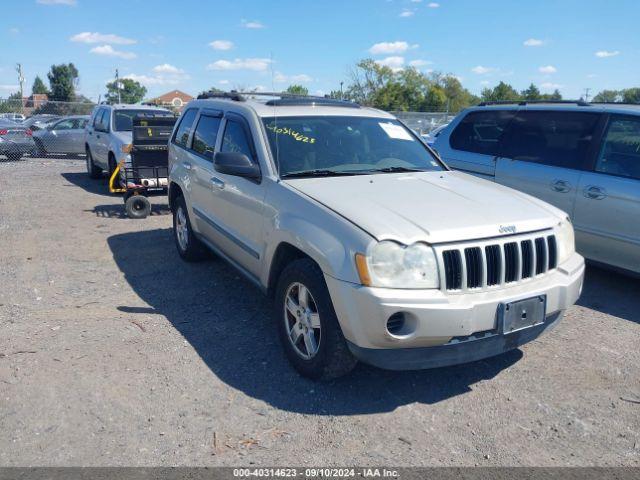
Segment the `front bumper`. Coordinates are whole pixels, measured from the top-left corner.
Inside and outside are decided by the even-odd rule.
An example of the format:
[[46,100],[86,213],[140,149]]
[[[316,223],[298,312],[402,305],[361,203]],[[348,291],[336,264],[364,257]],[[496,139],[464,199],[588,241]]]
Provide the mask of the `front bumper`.
[[[581,293],[584,273],[584,259],[576,254],[557,268],[543,276],[500,288],[473,293],[450,293],[439,290],[401,290],[363,287],[326,276],[327,285],[344,334],[354,355],[366,363],[389,369],[410,369],[429,368],[469,362],[499,354],[518,347],[536,338],[544,331],[558,322],[565,310],[575,303]],[[501,304],[538,296],[546,295],[546,318],[545,323],[505,335],[499,332],[498,309]],[[412,322],[411,332],[401,335],[391,335],[386,328],[388,318],[397,313],[401,313]]]

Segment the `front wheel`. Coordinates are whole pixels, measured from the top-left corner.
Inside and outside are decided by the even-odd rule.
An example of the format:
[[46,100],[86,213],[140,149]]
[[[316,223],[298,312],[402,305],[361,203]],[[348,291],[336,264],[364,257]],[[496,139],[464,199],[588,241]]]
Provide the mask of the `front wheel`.
[[8,160],[13,161],[18,161],[22,158],[23,154],[21,153],[8,153],[7,156]]
[[343,376],[353,369],[357,361],[350,351],[343,335],[321,270],[316,263],[309,259],[299,259],[286,266],[280,277],[276,290],[275,313],[280,339],[288,359],[301,375],[314,379],[328,379]]

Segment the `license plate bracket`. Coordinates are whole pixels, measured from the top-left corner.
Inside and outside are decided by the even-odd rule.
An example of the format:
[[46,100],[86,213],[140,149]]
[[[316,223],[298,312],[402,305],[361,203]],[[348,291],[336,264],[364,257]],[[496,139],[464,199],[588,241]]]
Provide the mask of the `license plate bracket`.
[[547,299],[546,295],[539,295],[534,297],[507,303],[501,303],[499,307],[499,325],[503,334],[507,334],[544,323],[546,315],[546,303]]

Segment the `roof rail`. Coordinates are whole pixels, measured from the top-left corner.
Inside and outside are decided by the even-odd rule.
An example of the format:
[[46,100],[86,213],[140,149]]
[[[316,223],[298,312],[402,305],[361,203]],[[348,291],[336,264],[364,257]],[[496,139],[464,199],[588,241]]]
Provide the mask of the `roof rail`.
[[640,107],[640,103],[626,102],[615,102],[600,101],[596,102],[590,102],[591,104],[598,105],[609,105],[636,106]]
[[523,106],[527,105],[544,104],[575,104],[579,106],[588,106],[591,104],[582,100],[522,100],[520,101],[516,100],[514,101],[490,101],[482,102],[477,106],[506,105],[515,104]]
[[318,96],[297,94],[293,94],[286,92],[240,92],[233,90],[229,92],[205,92],[199,95],[196,99],[224,98],[235,101],[243,102],[252,97],[275,97],[264,104],[271,106],[291,106],[314,105],[340,106],[351,108],[360,108],[360,105],[354,102],[332,98],[327,96]]

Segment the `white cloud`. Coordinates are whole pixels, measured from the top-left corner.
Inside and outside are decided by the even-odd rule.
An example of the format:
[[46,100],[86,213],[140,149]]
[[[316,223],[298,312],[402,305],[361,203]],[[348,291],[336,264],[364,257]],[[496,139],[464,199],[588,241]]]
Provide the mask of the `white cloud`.
[[313,78],[306,74],[301,74],[288,76],[283,74],[280,72],[275,72],[274,77],[274,81],[277,83],[307,83],[313,81]]
[[596,78],[597,76],[597,74],[591,73],[592,74],[587,74],[587,76],[585,77],[590,78]]
[[402,53],[406,51],[411,48],[418,48],[417,44],[410,45],[405,41],[397,41],[393,42],[382,42],[374,44],[369,50],[372,55],[385,54],[393,54]]
[[414,15],[416,13],[412,10],[406,9],[402,9],[404,10],[399,14],[399,17],[404,18],[410,17]]
[[408,63],[409,66],[417,68],[429,65],[433,63],[433,62],[425,60],[419,59],[415,59],[417,60],[413,60]]
[[233,42],[226,40],[215,40],[211,42],[210,41],[209,46],[216,50],[225,51],[232,49],[234,46]]
[[137,56],[135,53],[131,52],[120,51],[115,49],[110,45],[101,45],[103,46],[98,46],[91,49],[90,52],[95,54],[114,57],[117,57],[128,60],[136,58]]
[[420,3],[423,1],[421,0],[411,0],[412,3]]
[[77,5],[77,0],[36,0],[36,3],[44,5],[62,5],[73,6]]
[[616,56],[620,54],[620,52],[616,50],[617,51],[610,51],[603,50],[595,52],[595,56],[599,58],[606,58]]
[[97,32],[83,32],[75,35],[69,39],[73,42],[77,42],[90,44],[101,43],[124,45],[128,45],[137,43],[136,40],[112,34],[104,34]]
[[260,29],[265,28],[265,26],[262,22],[255,20],[251,21],[243,20],[245,19],[241,20],[241,23],[244,28],[253,29]]
[[0,91],[9,92],[13,93],[19,90],[19,85],[1,84],[0,85]]
[[540,85],[543,90],[552,90],[559,89],[563,87],[563,85],[555,83],[549,82],[545,82]]
[[380,60],[376,60],[376,63],[379,65],[388,67],[395,71],[401,70],[403,68],[405,60],[403,56],[390,56]]
[[130,79],[138,82],[146,86],[155,85],[161,85],[165,82],[158,76],[139,75],[135,74],[128,74],[121,77],[122,78]]
[[529,38],[523,42],[523,45],[529,47],[538,47],[543,45],[544,41],[539,39],[533,38]]
[[480,84],[485,86],[489,85],[490,82],[488,80],[484,80],[480,82]]
[[153,71],[157,73],[176,74],[184,74],[184,70],[178,68],[174,66],[167,63],[159,65],[158,65],[153,68]]
[[542,66],[538,69],[540,73],[547,74],[552,74],[557,72],[557,70],[554,66],[550,65],[546,65],[548,66]]
[[484,75],[492,72],[496,69],[492,67],[487,67],[480,65],[476,66],[471,69],[472,72],[480,75]]
[[223,85],[228,85],[230,83],[229,80],[223,79],[224,80],[220,80],[219,79],[218,84]]
[[8,32],[13,35],[16,35],[20,33],[20,29],[16,27],[11,27],[13,28],[9,28]]
[[237,58],[232,61],[224,60],[218,60],[206,66],[208,70],[240,70],[263,71],[267,69],[271,62],[271,60],[266,58],[244,58],[246,59]]
[[435,2],[432,2],[427,5],[430,8],[436,8],[440,7],[440,4]]

